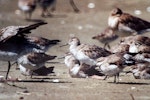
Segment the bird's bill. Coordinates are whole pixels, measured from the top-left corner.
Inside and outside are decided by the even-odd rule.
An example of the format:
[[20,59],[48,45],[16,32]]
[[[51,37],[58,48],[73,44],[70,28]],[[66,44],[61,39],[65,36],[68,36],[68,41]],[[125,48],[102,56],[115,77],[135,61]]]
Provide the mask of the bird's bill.
[[62,47],[69,45],[68,43],[66,44],[59,46]]

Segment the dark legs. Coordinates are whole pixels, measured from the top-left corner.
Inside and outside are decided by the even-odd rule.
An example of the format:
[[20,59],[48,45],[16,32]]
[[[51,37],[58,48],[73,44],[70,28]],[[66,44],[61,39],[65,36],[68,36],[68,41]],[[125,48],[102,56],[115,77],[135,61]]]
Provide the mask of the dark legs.
[[118,83],[119,81],[119,72],[118,74],[114,76],[114,83]]
[[107,46],[110,51],[111,48],[108,42],[105,43],[103,48],[106,49]]
[[8,61],[8,69],[6,74],[6,78],[5,79],[7,80],[10,69],[11,65],[10,61]]
[[70,0],[70,3],[75,12],[79,12],[80,11],[75,4],[73,0]]

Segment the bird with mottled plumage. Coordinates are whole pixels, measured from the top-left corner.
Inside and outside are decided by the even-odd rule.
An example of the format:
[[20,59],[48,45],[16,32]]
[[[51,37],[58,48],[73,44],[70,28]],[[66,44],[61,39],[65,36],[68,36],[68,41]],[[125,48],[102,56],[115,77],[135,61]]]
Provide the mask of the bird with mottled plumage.
[[101,42],[102,43],[104,43],[104,48],[107,46],[110,50],[110,46],[109,43],[117,39],[118,37],[118,35],[114,33],[114,30],[112,28],[108,27],[104,30],[104,31],[99,34],[92,37],[92,39],[95,39]]
[[150,37],[141,35],[137,35],[133,36],[129,36],[125,37],[120,40],[120,44],[132,44],[130,43],[135,42],[145,45],[150,46]]
[[80,64],[80,61],[75,58],[74,55],[69,52],[70,53],[66,53],[64,61],[66,66],[69,68],[69,73],[71,77],[76,78],[89,78],[102,79],[103,74],[101,73],[93,67],[89,66],[91,65],[84,64]]
[[8,61],[8,71],[7,69],[6,79],[7,79],[9,71],[11,66],[10,61],[15,61],[20,57],[23,55],[24,55],[31,52],[40,52],[44,50],[41,50],[38,46],[33,44],[30,41],[29,42],[27,38],[29,33],[31,33],[31,30],[35,29],[40,26],[43,25],[48,24],[44,22],[39,22],[37,23],[25,26],[9,26],[0,30],[0,60],[3,61]]
[[[52,56],[44,53],[40,53],[32,52],[33,53],[29,53],[20,57],[19,57],[17,61],[20,68],[24,67],[26,70],[23,71],[24,70],[22,70],[25,74],[26,71],[32,71],[32,72],[46,65],[45,64],[45,63],[50,60],[52,60],[56,58],[56,56]],[[32,73],[31,76],[32,78]]]
[[139,53],[135,55],[131,58],[134,60],[139,63],[149,62],[150,64],[150,54],[148,53]]
[[96,59],[100,57],[104,57],[107,56],[111,54],[111,52],[103,48],[99,47],[95,45],[83,44],[81,44],[79,39],[76,37],[70,37],[69,41],[68,42],[69,46],[70,44],[69,50],[75,57],[77,59],[81,62],[79,63],[84,63],[92,66],[96,64]]
[[[105,57],[101,57],[97,59],[97,62],[96,67],[97,65],[100,69],[101,73],[105,74],[106,76],[105,80],[107,77],[108,76],[114,76],[114,80],[115,84],[117,82],[119,82],[119,73],[123,71],[123,70],[126,66],[126,65],[135,63],[133,62],[135,61],[127,62],[128,60],[129,59],[125,56],[124,55],[126,54],[122,53],[116,53],[114,54],[113,54],[109,56]],[[116,79],[117,77],[118,81]]]
[[120,44],[128,44],[129,46],[129,52],[132,53],[150,53],[150,38],[147,36],[137,35],[135,36],[129,36],[121,39]]
[[136,64],[131,66],[132,70],[131,68],[131,72],[132,72],[135,79],[150,79],[150,64],[146,62],[144,63],[138,63]]
[[117,30],[131,33],[136,34],[140,34],[145,32],[150,31],[150,22],[144,20],[140,18],[139,18],[127,13],[125,13],[119,8],[114,8],[111,12],[108,19],[108,26],[112,28]]
[[110,50],[112,53],[119,53],[119,52],[121,53],[125,52],[123,53],[128,53],[129,51],[129,49],[130,45],[126,44],[118,44],[114,45]]

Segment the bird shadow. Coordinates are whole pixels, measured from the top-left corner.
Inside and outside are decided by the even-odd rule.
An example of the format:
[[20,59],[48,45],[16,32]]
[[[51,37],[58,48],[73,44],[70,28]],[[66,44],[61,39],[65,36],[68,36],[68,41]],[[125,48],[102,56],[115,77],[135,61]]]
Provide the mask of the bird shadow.
[[131,82],[120,82],[116,83],[112,82],[107,82],[109,83],[118,84],[122,84],[135,85],[150,85],[150,83],[143,83]]
[[49,83],[58,84],[62,83],[60,84],[65,83],[71,83],[73,82],[65,81],[52,81],[55,79],[51,80],[48,80],[44,78],[39,79],[41,78],[35,80],[31,79],[25,80],[20,80],[10,83],[12,82],[6,82],[7,85],[10,86],[17,88],[23,89],[27,89],[27,87],[18,86],[18,85],[14,83],[23,83],[21,82],[28,83],[38,83],[42,84],[43,83]]
[[43,22],[45,20],[39,19],[25,19],[26,21],[31,22]]
[[68,15],[62,14],[57,15],[59,14],[53,14],[51,15],[44,16],[44,18],[66,18],[67,16]]
[[21,80],[16,82],[21,82],[34,83],[70,83],[72,82],[65,81],[61,81],[55,82],[52,80],[40,79],[38,79],[34,80],[31,79],[27,80]]

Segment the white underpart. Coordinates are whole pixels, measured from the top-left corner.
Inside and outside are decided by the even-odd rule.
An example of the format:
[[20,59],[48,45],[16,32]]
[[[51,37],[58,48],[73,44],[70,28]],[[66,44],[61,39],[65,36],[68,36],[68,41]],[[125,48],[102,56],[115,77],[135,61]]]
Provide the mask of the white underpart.
[[76,60],[73,55],[69,55],[65,57],[64,62],[68,68],[71,68],[74,64],[75,59]]
[[27,4],[24,4],[24,2],[19,2],[18,5],[21,10],[25,11],[29,11],[30,9],[29,5],[28,7]]
[[135,77],[138,78],[140,77],[140,71],[137,69],[133,69],[132,72]]
[[95,60],[90,58],[86,55],[84,54],[85,53],[80,50],[77,50],[76,47],[75,47],[71,45],[69,49],[70,51],[75,57],[77,59],[81,62],[92,66],[96,64],[96,61]]
[[100,67],[103,74],[104,73],[106,75],[110,76],[114,76],[115,75],[121,71],[122,70],[118,68],[118,66],[113,64],[111,65],[107,63],[103,63]]
[[150,62],[150,58],[146,58],[142,55],[141,54],[137,54],[135,57],[135,59],[139,60],[144,61]]
[[30,70],[25,68],[25,67],[20,64],[19,63],[19,68],[21,73],[24,75],[31,75]]
[[108,26],[112,28],[115,28],[117,26],[119,18],[117,17],[113,18],[115,17],[109,17],[108,20]]
[[29,61],[26,55],[23,56],[18,59],[18,63],[22,65],[24,67],[33,71],[34,70],[35,70],[45,65],[43,64],[45,63],[38,64],[34,64]]
[[144,58],[144,61],[146,61],[150,63],[150,58]]
[[77,59],[83,63],[87,64],[92,66],[96,64],[96,61],[95,60],[90,58],[86,55],[85,56],[84,52],[78,51],[75,56]]
[[128,54],[124,54],[123,57],[127,60],[131,59],[132,57],[132,55]]
[[144,71],[141,73],[141,78],[144,79],[150,79],[150,74]]
[[77,63],[70,71],[73,73],[71,74],[77,75],[80,69],[80,67]]
[[138,47],[134,44],[130,44],[129,51],[131,53],[138,53]]

